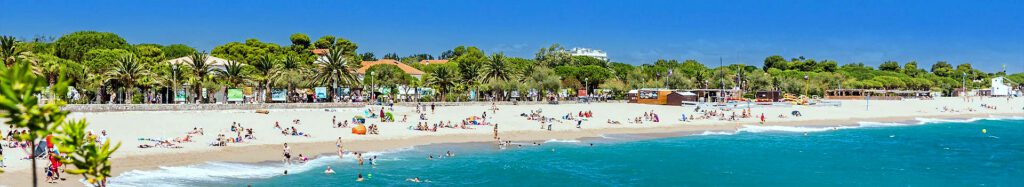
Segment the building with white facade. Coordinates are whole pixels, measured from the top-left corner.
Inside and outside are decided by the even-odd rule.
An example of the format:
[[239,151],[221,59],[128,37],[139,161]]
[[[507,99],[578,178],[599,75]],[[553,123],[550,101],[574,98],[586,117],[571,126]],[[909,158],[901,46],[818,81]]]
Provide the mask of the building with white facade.
[[599,59],[605,61],[609,61],[607,53],[601,50],[585,48],[572,48],[572,49],[568,51],[571,55],[572,56],[587,56]]
[[1016,95],[1015,91],[1009,86],[1003,82],[1006,81],[1005,77],[997,77],[992,79],[991,80],[991,96],[1007,96]]

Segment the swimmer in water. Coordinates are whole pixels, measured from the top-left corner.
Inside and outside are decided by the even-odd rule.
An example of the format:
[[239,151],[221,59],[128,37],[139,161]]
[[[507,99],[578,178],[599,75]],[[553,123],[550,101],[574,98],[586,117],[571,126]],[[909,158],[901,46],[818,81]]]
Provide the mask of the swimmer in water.
[[355,181],[360,182],[364,181],[364,179],[361,173],[359,175],[358,173],[357,180]]
[[328,175],[333,174],[336,172],[330,167],[332,166],[327,166],[327,169],[323,172]]
[[407,181],[416,183],[420,183],[422,181],[418,178],[420,177],[415,177],[413,178],[409,178],[405,180]]

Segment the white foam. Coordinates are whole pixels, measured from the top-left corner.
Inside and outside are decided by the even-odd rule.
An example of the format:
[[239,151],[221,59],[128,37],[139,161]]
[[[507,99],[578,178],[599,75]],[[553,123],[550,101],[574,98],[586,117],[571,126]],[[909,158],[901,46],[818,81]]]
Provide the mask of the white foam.
[[983,120],[990,120],[994,121],[1007,120],[1024,120],[1024,117],[1020,116],[998,116],[992,115],[988,117],[980,117],[965,119],[949,119],[927,118],[915,118],[920,124],[939,123],[968,123]]
[[703,133],[697,134],[695,135],[702,136],[719,135],[733,135],[736,133],[734,132],[728,132],[720,131],[716,132],[712,131],[704,131]]
[[843,129],[852,128],[854,127],[809,127],[787,126],[753,126],[747,125],[737,131],[738,132],[760,133],[767,132],[821,132],[825,131]]
[[915,125],[913,124],[898,123],[892,122],[858,122],[858,127],[887,127],[902,126]]
[[580,141],[578,140],[571,140],[555,139],[551,139],[544,142],[545,143],[580,143]]
[[[207,162],[203,164],[184,166],[162,166],[157,170],[134,170],[126,172],[109,180],[109,186],[188,186],[190,182],[206,183],[227,180],[252,179],[260,179],[273,177],[282,175],[286,169],[290,174],[305,172],[316,169],[322,169],[333,163],[346,162],[355,162],[355,157],[353,153],[349,153],[342,158],[332,155],[320,156],[305,163],[301,164],[294,163],[288,166],[282,162],[269,164],[261,164],[218,162]],[[363,153],[364,158],[414,149],[410,147],[380,152],[369,152]]]

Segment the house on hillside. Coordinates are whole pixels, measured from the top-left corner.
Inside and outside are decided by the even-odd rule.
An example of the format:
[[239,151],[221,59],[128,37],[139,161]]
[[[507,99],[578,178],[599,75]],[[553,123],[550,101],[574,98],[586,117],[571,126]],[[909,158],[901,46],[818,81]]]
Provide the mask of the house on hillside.
[[373,66],[385,64],[395,65],[399,68],[404,72],[411,75],[416,78],[420,79],[424,73],[423,71],[419,70],[408,65],[402,63],[396,60],[388,59],[383,59],[375,61],[362,61],[361,63],[362,67],[357,70],[357,72],[360,78],[364,77],[368,69]]
[[989,92],[990,96],[1010,96],[1017,95],[1016,91],[1015,91],[1008,85],[1005,83],[1009,80],[1004,77],[998,77],[991,79],[991,87],[988,92]]

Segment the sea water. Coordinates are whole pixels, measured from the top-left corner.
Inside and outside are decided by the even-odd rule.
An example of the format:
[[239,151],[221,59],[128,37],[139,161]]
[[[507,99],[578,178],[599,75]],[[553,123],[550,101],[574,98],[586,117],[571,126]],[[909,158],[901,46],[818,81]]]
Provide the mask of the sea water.
[[[433,186],[1024,186],[1024,119],[1017,118],[950,120],[920,119],[914,122],[900,123],[865,123],[841,128],[773,127],[748,126],[736,132],[706,132],[691,136],[663,138],[646,138],[642,135],[610,135],[600,139],[574,140],[550,140],[537,147],[527,142],[501,150],[490,144],[448,144],[421,146],[387,152],[367,153],[366,157],[378,156],[375,166],[359,166],[350,154],[340,159],[335,156],[323,156],[305,164],[286,166],[280,163],[245,164],[215,162],[190,166],[163,167],[159,170],[130,172],[111,179],[111,186],[347,186],[355,185],[384,186],[428,185]],[[330,165],[338,174],[326,175],[321,172]],[[435,158],[451,150],[457,155],[449,158]],[[417,176],[425,182],[417,184],[405,180]],[[367,179],[362,182],[355,182],[360,173]]]

